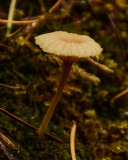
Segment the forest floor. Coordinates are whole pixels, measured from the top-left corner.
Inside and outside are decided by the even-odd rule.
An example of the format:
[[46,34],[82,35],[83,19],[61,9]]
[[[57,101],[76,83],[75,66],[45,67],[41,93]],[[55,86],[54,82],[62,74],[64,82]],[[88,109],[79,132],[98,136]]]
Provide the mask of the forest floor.
[[[10,0],[5,1],[1,0],[0,3],[0,109],[0,159],[15,160],[71,160],[70,145],[70,133],[74,120],[76,123],[76,136],[75,140],[76,156],[76,160],[124,160],[128,159],[128,92],[128,63],[127,59],[128,47],[127,19],[128,13],[127,9],[128,5],[127,2],[116,0],[111,2],[100,0],[86,1],[82,0],[58,1],[59,5],[56,5],[56,0],[42,0],[25,1],[19,0],[15,7],[12,26],[11,28],[7,27],[8,17],[10,5]],[[35,43],[35,37],[41,34],[60,30],[90,36],[103,47],[103,53],[98,57],[93,59],[92,63],[87,59],[82,58],[77,63],[76,68],[71,70],[68,80],[60,101],[57,106],[47,130],[48,133],[61,139],[65,143],[62,143],[45,135],[41,140],[32,129],[22,124],[16,120],[3,113],[2,109],[6,110],[37,128],[39,127],[42,120],[56,91],[58,84],[58,80],[61,75],[62,69],[60,61],[57,57],[44,53]],[[110,68],[113,72],[109,70],[105,70],[103,66]],[[16,148],[11,144],[12,142]],[[98,64],[97,66],[94,61]],[[7,144],[8,139],[10,140]]]

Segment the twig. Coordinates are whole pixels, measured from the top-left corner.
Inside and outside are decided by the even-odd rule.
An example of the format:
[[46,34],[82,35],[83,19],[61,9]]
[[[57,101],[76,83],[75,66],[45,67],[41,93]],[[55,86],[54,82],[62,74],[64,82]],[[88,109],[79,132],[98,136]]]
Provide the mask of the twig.
[[[42,26],[42,22],[44,22],[46,20],[51,20],[52,18],[52,20],[56,19],[60,19],[61,17],[61,19],[68,15],[69,15],[69,14],[74,2],[74,0],[70,0],[69,4],[68,2],[68,7],[64,10],[66,11],[61,14],[57,15],[48,14],[51,13],[55,10],[51,8],[54,8],[54,6],[56,6],[56,4],[55,4],[49,9],[48,13],[41,16],[39,16],[39,20],[37,22],[35,26],[31,26],[31,29],[29,33],[26,37],[26,40],[29,40],[33,32],[34,33],[36,29],[37,31],[38,26],[39,28],[41,23]],[[58,2],[59,1],[59,3],[62,1],[59,0],[57,1],[58,4]],[[60,5],[57,4],[57,6],[57,7]],[[56,9],[56,7],[55,8]]]
[[17,30],[10,34],[6,35],[6,38],[9,38],[16,35],[22,28],[23,27],[18,28]]
[[56,10],[59,6],[61,4],[62,0],[59,0],[50,8],[49,13],[51,13]]
[[30,128],[35,131],[37,130],[37,129],[28,123],[22,120],[16,116],[14,115],[2,108],[0,108],[0,111],[4,113],[10,117],[18,121],[24,125]]
[[80,19],[76,21],[75,22],[76,25],[80,25],[86,22],[87,22],[87,20],[92,16],[89,14]]
[[16,90],[20,89],[24,89],[23,88],[16,86],[10,86],[0,83],[0,86],[6,87],[12,89]]
[[91,58],[87,58],[88,61],[100,69],[110,73],[113,73],[113,70],[104,65],[99,63],[95,61]]
[[70,148],[71,152],[72,160],[76,160],[75,149],[75,137],[76,129],[76,125],[75,121],[73,121],[73,125],[71,129],[70,140]]
[[127,89],[123,91],[114,96],[111,100],[111,103],[114,103],[114,101],[126,94],[128,93],[128,89]]
[[1,133],[0,134],[0,142],[1,140],[3,144],[4,144],[12,150],[17,151],[18,151],[18,149],[6,136]]
[[[22,120],[16,116],[14,115],[2,108],[0,108],[0,110],[3,114],[4,113],[10,117],[16,120],[22,124],[33,130],[35,132],[37,132],[38,129],[30,124]],[[61,143],[64,143],[62,140],[54,136],[47,133],[44,134],[44,135],[57,141]]]
[[29,24],[37,22],[38,19],[32,20],[19,21],[9,20],[4,19],[0,19],[0,23],[6,23],[10,24],[8,23],[15,24]]
[[7,30],[7,34],[10,34],[12,25],[11,21],[13,20],[14,10],[15,10],[16,2],[18,0],[11,0],[11,2],[8,16]]

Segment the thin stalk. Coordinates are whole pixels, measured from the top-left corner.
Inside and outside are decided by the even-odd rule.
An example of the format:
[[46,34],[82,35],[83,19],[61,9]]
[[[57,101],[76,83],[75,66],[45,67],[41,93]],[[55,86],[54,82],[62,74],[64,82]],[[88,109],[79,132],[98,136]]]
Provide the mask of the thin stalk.
[[[8,20],[11,21],[13,20],[13,17],[16,4],[17,0],[11,0],[11,2],[8,16]],[[11,30],[12,24],[13,23],[9,22],[7,24],[7,34],[10,34]]]
[[50,106],[47,111],[44,117],[38,130],[38,133],[39,137],[42,137],[44,134],[47,128],[49,122],[58,103],[61,97],[66,81],[72,65],[73,64],[65,63],[63,65],[63,71],[62,76],[60,80],[58,88],[56,93],[55,96],[54,96]]
[[0,83],[0,86],[6,87],[12,89],[16,90],[21,89],[23,88],[16,86],[9,86],[2,83]]
[[18,24],[16,25],[24,24],[22,25],[27,24],[35,23],[39,20],[37,19],[31,20],[27,20],[23,21],[25,20],[19,21],[12,20],[0,19],[0,23],[5,23],[6,24],[7,22],[7,26],[9,24],[13,25],[11,24]]
[[58,0],[51,8],[49,11],[49,13],[51,13],[58,8],[62,1],[63,0]]

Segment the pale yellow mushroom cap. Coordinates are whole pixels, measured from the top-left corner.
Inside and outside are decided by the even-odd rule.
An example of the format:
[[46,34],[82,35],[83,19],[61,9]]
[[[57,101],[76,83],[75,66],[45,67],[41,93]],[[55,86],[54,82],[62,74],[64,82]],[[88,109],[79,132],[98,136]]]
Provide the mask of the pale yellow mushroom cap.
[[48,33],[40,35],[36,37],[35,36],[35,41],[40,47],[45,52],[53,54],[60,56],[65,56],[81,57],[86,57],[95,56],[99,55],[102,51],[103,50],[98,43],[93,40],[93,39],[86,35],[80,35],[72,33],[70,33],[62,31],[56,31],[54,32]]

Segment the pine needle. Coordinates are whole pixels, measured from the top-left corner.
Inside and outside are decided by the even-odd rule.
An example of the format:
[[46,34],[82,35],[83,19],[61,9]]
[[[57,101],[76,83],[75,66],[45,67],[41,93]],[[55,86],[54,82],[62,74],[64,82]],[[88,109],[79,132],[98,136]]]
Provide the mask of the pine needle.
[[61,4],[62,0],[59,0],[50,8],[49,13],[50,13],[54,12],[59,6]]
[[128,93],[128,89],[125,89],[125,90],[121,92],[116,95],[111,99],[111,103],[115,103],[113,102],[118,99]]
[[70,148],[71,152],[72,160],[76,160],[75,149],[75,137],[76,129],[76,125],[75,121],[73,121],[73,125],[71,129],[70,138]]

